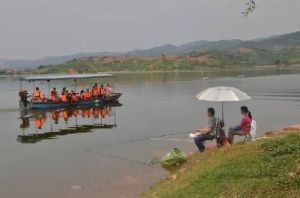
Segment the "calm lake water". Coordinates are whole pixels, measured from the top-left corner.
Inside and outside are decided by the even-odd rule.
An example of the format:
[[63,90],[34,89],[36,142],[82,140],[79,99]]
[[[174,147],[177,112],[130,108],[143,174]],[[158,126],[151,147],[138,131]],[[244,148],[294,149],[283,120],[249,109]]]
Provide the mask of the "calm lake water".
[[[225,115],[226,129],[238,123],[241,117],[239,113],[239,106],[248,105],[258,125],[258,132],[261,136],[265,130],[279,129],[290,124],[300,123],[300,75],[298,70],[281,70],[265,71],[208,73],[204,75],[210,78],[202,81],[202,73],[190,72],[163,73],[118,74],[112,79],[101,79],[98,83],[109,81],[115,85],[115,90],[123,93],[119,104],[112,106],[44,112],[20,112],[18,108],[18,101],[17,92],[20,84],[13,77],[0,77],[0,127],[0,187],[1,197],[17,198],[24,197],[36,198],[69,197],[136,197],[156,181],[168,173],[157,166],[149,166],[150,159],[160,156],[175,147],[179,147],[187,153],[197,150],[188,138],[188,133],[182,133],[207,125],[206,111],[207,107],[215,107],[219,117],[221,105],[217,103],[202,102],[196,101],[195,94],[208,87],[225,85],[236,87],[248,93],[254,100],[238,103],[225,103]],[[62,86],[73,87],[73,81],[58,81],[51,84],[60,90]],[[97,80],[79,81],[80,87],[85,87]],[[47,86],[44,82],[38,85],[46,92]],[[236,77],[241,74],[247,74],[247,78],[240,79]],[[32,84],[22,84],[31,90]]]

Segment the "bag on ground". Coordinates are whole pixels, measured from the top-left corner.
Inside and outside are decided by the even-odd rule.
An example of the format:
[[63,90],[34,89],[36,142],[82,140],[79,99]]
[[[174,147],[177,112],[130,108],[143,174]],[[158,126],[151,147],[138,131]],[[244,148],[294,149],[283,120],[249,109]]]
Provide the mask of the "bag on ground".
[[152,164],[160,164],[164,167],[170,167],[176,165],[177,163],[181,163],[185,162],[187,158],[186,154],[179,149],[178,148],[174,148],[173,150],[166,155],[160,158],[156,158],[151,161]]

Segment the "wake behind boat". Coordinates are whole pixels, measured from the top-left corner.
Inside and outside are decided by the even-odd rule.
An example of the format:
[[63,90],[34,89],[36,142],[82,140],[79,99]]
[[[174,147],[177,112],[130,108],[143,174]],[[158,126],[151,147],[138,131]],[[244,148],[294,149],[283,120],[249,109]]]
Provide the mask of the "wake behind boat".
[[[66,75],[43,76],[33,77],[24,77],[20,78],[20,89],[19,93],[20,101],[20,108],[24,109],[50,109],[71,107],[88,106],[95,105],[97,106],[112,103],[118,101],[122,94],[120,93],[114,93],[109,83],[105,88],[102,84],[99,88],[97,82],[90,91],[89,87],[85,90],[81,90],[80,94],[76,93],[77,80],[80,79],[93,78],[97,78],[112,77],[112,74],[100,74],[88,74]],[[59,80],[64,80],[67,79],[73,79],[75,84],[74,89],[70,92],[64,87],[61,95],[58,95],[55,87],[50,93],[50,81]],[[46,81],[48,84],[48,91],[50,94],[50,98],[43,95],[39,89],[39,87],[35,87],[35,82],[39,81]],[[33,84],[33,94],[29,95],[27,90],[22,88],[22,84],[23,80]]]

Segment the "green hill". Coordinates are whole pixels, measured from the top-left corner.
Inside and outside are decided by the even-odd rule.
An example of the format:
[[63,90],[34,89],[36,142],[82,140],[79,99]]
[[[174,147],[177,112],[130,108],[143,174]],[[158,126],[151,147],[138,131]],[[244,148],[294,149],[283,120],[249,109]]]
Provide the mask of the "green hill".
[[64,73],[77,72],[81,73],[88,72],[117,71],[144,71],[193,70],[209,68],[226,68],[230,67],[237,68],[250,67],[264,65],[287,65],[300,63],[300,31],[288,34],[267,38],[247,41],[237,40],[201,41],[185,44],[180,46],[166,45],[145,50],[136,50],[129,52],[116,55],[99,55],[93,54],[92,56],[75,58],[62,64],[52,65],[40,65],[37,69],[27,70],[28,73]]

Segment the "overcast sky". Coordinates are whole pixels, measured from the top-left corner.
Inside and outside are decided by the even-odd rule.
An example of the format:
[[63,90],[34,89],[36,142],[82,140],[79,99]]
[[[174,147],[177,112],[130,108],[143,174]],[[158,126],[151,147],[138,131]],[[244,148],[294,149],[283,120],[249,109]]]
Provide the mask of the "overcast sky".
[[249,39],[291,32],[300,30],[300,0],[257,0],[258,8],[253,15],[246,19],[240,13],[245,9],[244,0],[0,0],[0,58],[17,59],[23,58],[30,59],[56,55],[64,55],[81,52],[96,51],[120,51],[149,48],[169,43],[176,45],[199,40],[213,40],[239,38]]

